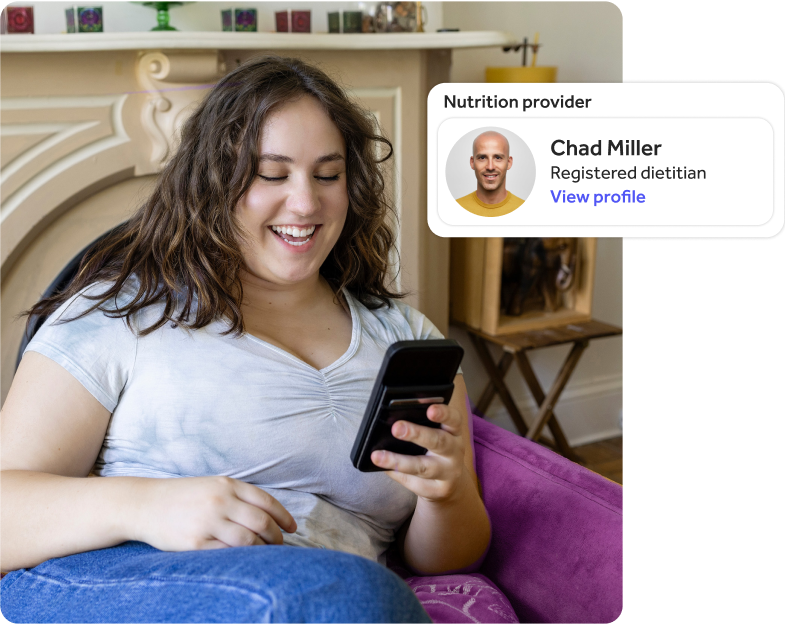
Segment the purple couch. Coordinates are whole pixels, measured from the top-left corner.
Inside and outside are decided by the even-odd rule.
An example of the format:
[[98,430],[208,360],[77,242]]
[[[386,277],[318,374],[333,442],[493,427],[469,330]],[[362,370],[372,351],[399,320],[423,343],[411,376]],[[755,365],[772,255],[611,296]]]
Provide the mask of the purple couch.
[[416,593],[434,622],[612,622],[620,615],[622,608],[622,487],[526,439],[511,433],[474,416],[474,436],[477,471],[492,524],[493,534],[489,552],[478,573],[437,577],[417,577],[398,570]]

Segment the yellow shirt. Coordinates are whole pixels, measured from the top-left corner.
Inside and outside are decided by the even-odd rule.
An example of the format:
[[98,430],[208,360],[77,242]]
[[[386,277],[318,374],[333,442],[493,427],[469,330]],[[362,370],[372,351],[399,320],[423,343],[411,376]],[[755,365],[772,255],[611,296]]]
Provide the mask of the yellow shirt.
[[508,191],[505,199],[501,202],[494,204],[487,204],[482,202],[478,199],[476,191],[457,200],[461,207],[474,214],[484,217],[496,217],[508,214],[519,208],[524,203],[523,199],[519,198]]

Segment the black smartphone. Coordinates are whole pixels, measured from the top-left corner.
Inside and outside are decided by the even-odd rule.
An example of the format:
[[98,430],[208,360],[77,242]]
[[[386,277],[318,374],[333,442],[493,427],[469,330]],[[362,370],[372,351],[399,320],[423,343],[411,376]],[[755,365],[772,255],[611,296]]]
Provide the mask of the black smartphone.
[[351,453],[352,464],[363,472],[382,471],[369,459],[374,450],[385,450],[408,455],[421,455],[428,451],[424,448],[411,442],[399,440],[392,435],[391,426],[400,419],[439,429],[440,425],[427,419],[426,412],[431,404],[449,404],[454,387],[453,381],[464,353],[463,348],[454,339],[403,341],[394,343],[388,348],[374,386]]

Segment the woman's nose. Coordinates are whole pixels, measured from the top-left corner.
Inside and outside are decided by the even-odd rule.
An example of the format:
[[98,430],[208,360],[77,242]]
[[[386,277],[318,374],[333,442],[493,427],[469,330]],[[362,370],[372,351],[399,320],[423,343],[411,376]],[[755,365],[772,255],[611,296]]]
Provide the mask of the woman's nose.
[[287,209],[291,212],[300,216],[307,216],[318,212],[320,205],[319,197],[313,181],[309,180],[300,180],[294,182],[291,192],[287,200]]

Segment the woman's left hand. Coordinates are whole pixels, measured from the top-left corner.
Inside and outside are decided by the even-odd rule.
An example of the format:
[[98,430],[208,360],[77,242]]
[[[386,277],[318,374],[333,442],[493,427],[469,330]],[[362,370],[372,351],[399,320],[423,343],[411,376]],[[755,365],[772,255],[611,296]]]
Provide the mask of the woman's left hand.
[[374,451],[371,456],[373,463],[379,467],[388,470],[388,475],[422,498],[435,502],[447,501],[458,495],[467,484],[471,486],[472,478],[465,466],[465,441],[463,433],[462,416],[456,408],[448,405],[433,405],[428,408],[427,415],[429,420],[441,424],[441,428],[433,428],[402,420],[395,423],[392,428],[392,433],[396,438],[418,444],[428,450],[427,454],[416,456],[403,455],[387,451]]

